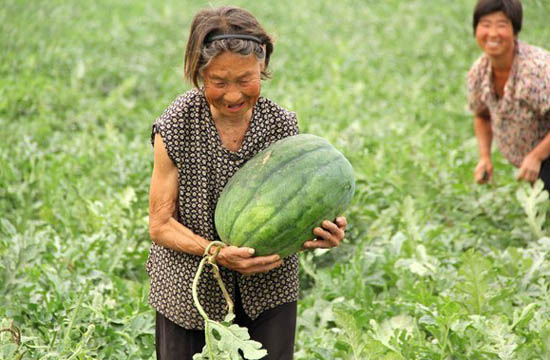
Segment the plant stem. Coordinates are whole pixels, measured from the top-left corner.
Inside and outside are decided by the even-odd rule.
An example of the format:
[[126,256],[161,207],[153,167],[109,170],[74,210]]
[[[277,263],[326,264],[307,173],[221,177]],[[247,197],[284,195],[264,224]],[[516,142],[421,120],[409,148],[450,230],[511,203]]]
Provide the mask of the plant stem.
[[[209,333],[209,317],[200,303],[197,292],[199,280],[206,263],[209,263],[214,268],[214,275],[228,305],[228,311],[232,314],[234,305],[224,284],[220,274],[219,269],[216,263],[216,257],[222,248],[226,246],[224,243],[217,241],[213,241],[206,247],[203,258],[200,262],[192,284],[192,292],[194,303],[203,319],[205,320],[205,340],[208,350],[210,359],[214,359],[213,355],[213,351],[210,340]],[[213,255],[210,255],[210,250],[213,246],[217,247]]]
[[198,298],[197,290],[199,279],[205,264],[208,260],[208,258],[204,257],[200,262],[192,284],[192,293],[194,302],[200,314],[204,319],[205,321],[209,320],[208,316],[201,305]]
[[64,337],[63,342],[63,349],[67,349],[70,339],[70,335],[76,319],[78,313],[82,304],[85,294],[87,294],[90,283],[87,283],[79,298],[77,305],[73,311],[68,327],[66,328]]

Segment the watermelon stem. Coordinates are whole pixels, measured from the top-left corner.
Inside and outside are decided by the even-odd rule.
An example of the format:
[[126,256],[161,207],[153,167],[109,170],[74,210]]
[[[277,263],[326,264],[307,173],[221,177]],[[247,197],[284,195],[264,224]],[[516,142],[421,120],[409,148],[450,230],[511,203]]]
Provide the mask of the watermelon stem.
[[[228,313],[233,314],[234,304],[223,282],[218,266],[216,262],[216,258],[222,248],[226,246],[223,242],[217,241],[212,241],[206,248],[202,259],[200,263],[193,281],[192,290],[194,303],[202,317],[205,319],[205,325],[209,320],[208,316],[199,302],[197,291],[198,283],[204,267],[206,263],[210,264],[212,266],[214,275],[226,301],[228,306]],[[210,251],[212,247],[216,247],[214,253],[210,256]]]
[[[210,355],[210,359],[214,359],[212,346],[209,334],[209,324],[210,320],[204,309],[199,302],[197,290],[200,277],[206,263],[210,264],[212,266],[214,275],[228,305],[228,311],[232,316],[234,305],[221,277],[216,261],[216,256],[218,255],[222,248],[226,246],[223,242],[217,241],[212,241],[206,248],[204,252],[203,258],[200,262],[192,284],[192,292],[194,303],[203,319],[205,320],[205,341]],[[216,247],[214,253],[210,256],[210,251],[212,247]]]

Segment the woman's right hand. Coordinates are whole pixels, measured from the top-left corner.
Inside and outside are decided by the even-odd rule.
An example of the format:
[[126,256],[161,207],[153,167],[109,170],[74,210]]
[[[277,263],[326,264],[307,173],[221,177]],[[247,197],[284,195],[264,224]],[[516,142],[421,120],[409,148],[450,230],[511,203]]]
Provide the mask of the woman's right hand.
[[259,256],[254,256],[254,249],[245,247],[228,246],[221,249],[216,258],[218,264],[231,270],[236,271],[244,275],[249,275],[266,272],[282,265],[283,261],[279,255]]
[[493,166],[492,162],[490,158],[481,158],[478,163],[475,169],[474,176],[476,183],[480,184],[484,184],[492,180],[493,176]]

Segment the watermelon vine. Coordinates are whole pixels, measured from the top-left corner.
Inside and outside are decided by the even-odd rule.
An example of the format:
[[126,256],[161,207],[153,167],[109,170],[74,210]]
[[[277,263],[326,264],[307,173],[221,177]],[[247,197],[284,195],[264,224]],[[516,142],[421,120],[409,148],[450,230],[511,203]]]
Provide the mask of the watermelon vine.
[[[222,248],[226,246],[224,243],[217,241],[212,241],[205,251],[194,278],[192,286],[193,297],[194,303],[205,322],[204,333],[205,331],[205,345],[202,352],[194,355],[192,360],[237,360],[242,359],[239,349],[246,358],[251,360],[260,359],[267,355],[267,351],[262,348],[262,344],[251,339],[247,329],[231,323],[235,319],[234,310],[234,304],[222,280],[216,260],[216,258]],[[205,311],[199,302],[197,290],[201,275],[206,264],[210,264],[215,277],[227,303],[228,307],[228,312],[223,322],[218,322],[210,319]],[[210,250],[215,246],[215,252],[211,255]]]

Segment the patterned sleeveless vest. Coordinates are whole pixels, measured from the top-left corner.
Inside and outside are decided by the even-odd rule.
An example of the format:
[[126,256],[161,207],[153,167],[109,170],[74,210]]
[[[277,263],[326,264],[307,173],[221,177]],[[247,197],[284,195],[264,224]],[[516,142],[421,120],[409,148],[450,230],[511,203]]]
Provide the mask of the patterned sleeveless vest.
[[[178,97],[155,122],[152,129],[152,143],[156,134],[160,134],[166,147],[168,155],[177,167],[179,179],[179,192],[177,202],[177,220],[195,233],[209,240],[219,240],[214,224],[214,212],[219,195],[230,177],[252,156],[277,140],[299,133],[295,114],[280,107],[268,99],[260,97],[253,110],[252,118],[241,148],[236,152],[229,151],[223,146],[213,121],[208,103],[200,89],[193,89]],[[192,294],[192,281],[202,257],[168,249],[152,242],[146,266],[150,279],[149,303],[159,312],[172,321],[187,329],[203,329],[203,320],[193,303]],[[285,259],[283,265],[266,273],[244,276],[220,266],[222,278],[227,289],[234,299],[235,287],[239,287],[243,308],[250,318],[255,319],[264,311],[284,303],[297,300],[299,287],[297,254]],[[215,279],[210,271],[203,271],[199,285],[198,292],[200,302],[211,319],[221,321],[226,314],[226,303]]]

